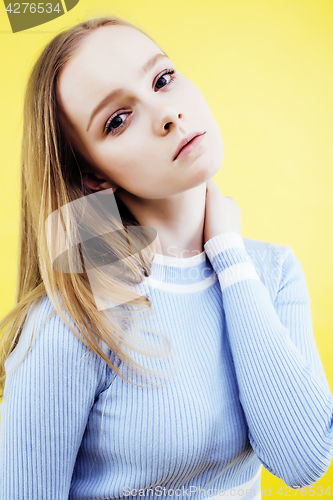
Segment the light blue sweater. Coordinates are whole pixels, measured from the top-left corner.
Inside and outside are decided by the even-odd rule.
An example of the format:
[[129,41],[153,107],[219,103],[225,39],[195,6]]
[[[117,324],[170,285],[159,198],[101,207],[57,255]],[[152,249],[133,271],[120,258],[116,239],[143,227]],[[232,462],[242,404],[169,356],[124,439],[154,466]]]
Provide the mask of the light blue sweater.
[[[155,313],[141,323],[140,328],[164,332],[172,342],[174,358],[156,358],[130,353],[143,366],[158,369],[177,367],[165,384],[151,389],[130,384],[114,374],[103,360],[84,345],[54,313],[34,339],[28,357],[14,370],[28,348],[35,316],[31,307],[18,345],[6,362],[7,377],[1,409],[0,458],[0,500],[131,499],[141,496],[155,499],[168,496],[201,499],[209,497],[257,499],[261,497],[260,478],[262,465],[293,489],[313,484],[327,472],[333,456],[333,399],[316,346],[312,328],[310,300],[305,277],[300,263],[290,247],[251,239],[229,232],[216,236],[207,242],[201,254],[184,259],[156,255],[150,277],[138,287],[148,291]],[[36,330],[53,309],[49,298],[45,295],[36,310]],[[122,365],[123,373],[136,383],[144,385],[141,378]],[[156,337],[147,333],[147,339]]]

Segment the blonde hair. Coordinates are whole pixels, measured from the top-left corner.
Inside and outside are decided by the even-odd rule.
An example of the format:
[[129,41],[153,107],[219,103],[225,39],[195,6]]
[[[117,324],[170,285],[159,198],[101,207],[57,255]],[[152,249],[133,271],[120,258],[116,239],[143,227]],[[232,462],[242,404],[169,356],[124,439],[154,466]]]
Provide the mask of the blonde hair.
[[[128,366],[134,366],[138,372],[143,367],[128,355],[128,348],[140,354],[142,343],[133,335],[130,343],[127,327],[133,323],[138,333],[136,313],[142,318],[144,313],[152,313],[152,305],[149,298],[132,290],[124,280],[118,282],[98,269],[98,277],[102,290],[111,290],[115,297],[127,297],[127,306],[110,310],[106,312],[97,309],[80,250],[82,268],[84,272],[76,273],[59,272],[53,268],[48,247],[46,220],[51,214],[70,203],[95,192],[85,187],[82,181],[82,172],[91,170],[81,155],[75,152],[61,126],[56,96],[57,77],[61,69],[79,47],[82,40],[94,30],[107,25],[126,25],[138,30],[147,36],[141,29],[124,20],[113,17],[101,17],[82,22],[56,35],[43,50],[33,67],[27,84],[24,106],[24,129],[21,154],[21,201],[19,259],[15,306],[0,322],[0,331],[4,330],[1,340],[0,363],[0,387],[5,385],[5,362],[18,343],[29,309],[34,302],[38,303],[44,295],[48,296],[54,308],[53,314],[57,313],[79,339],[106,362],[112,370],[129,382],[119,369],[105,354],[99,342],[103,341],[115,355]],[[126,233],[131,226],[139,227],[138,223],[118,198],[117,202],[122,223],[113,218],[108,219],[103,232],[118,231],[119,237],[110,239],[106,236],[103,242],[119,261],[126,264],[131,283],[140,283],[150,274],[155,252],[154,245],[151,253],[141,251],[149,242],[143,232],[131,236],[131,247],[135,249],[133,259],[122,260],[130,254]],[[167,350],[144,352],[154,357],[169,355],[171,351],[170,339],[158,332],[154,332],[166,341]],[[81,337],[65,316],[63,308],[72,318],[80,333]],[[64,229],[75,240],[75,225]],[[144,372],[156,373],[145,367]]]

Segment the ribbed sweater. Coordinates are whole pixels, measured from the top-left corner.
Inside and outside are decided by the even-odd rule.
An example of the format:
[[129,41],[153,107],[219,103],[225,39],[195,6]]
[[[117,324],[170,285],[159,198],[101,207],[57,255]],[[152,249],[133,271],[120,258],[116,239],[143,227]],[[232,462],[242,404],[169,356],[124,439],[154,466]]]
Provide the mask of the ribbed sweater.
[[[0,455],[0,500],[84,500],[136,498],[140,496],[157,499],[168,496],[198,499],[211,497],[261,499],[261,465],[292,488],[305,487],[318,481],[328,471],[333,455],[333,399],[316,345],[312,326],[310,297],[302,266],[290,247],[243,237],[234,232],[219,234],[206,242],[202,253],[186,258],[155,256],[151,274],[137,289],[149,294],[153,313],[139,325],[145,341],[156,338],[150,331],[157,330],[170,338],[173,357],[151,357],[131,352],[131,356],[144,366],[156,370],[174,368],[166,382],[156,387],[141,387],[125,381],[75,335],[56,313],[47,319],[54,307],[46,294],[37,305],[31,306],[18,344],[6,362],[6,381],[1,409]],[[16,368],[29,346],[34,320],[36,329],[46,320],[24,361]],[[118,363],[124,374],[137,384],[143,385],[141,376],[129,371],[126,365]],[[105,345],[105,354],[115,357]]]

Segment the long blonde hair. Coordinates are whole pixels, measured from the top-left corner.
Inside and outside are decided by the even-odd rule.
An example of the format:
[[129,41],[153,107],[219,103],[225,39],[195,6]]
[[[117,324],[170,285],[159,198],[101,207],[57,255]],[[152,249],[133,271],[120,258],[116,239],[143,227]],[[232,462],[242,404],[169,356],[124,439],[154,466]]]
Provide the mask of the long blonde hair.
[[[0,331],[4,331],[1,337],[0,366],[0,389],[6,382],[5,362],[18,343],[29,309],[34,302],[38,304],[43,296],[48,295],[54,309],[53,314],[58,313],[74,334],[93,351],[104,359],[111,369],[129,382],[116,365],[105,354],[99,342],[103,341],[115,355],[128,366],[135,366],[138,371],[143,367],[128,355],[128,348],[142,354],[141,343],[133,336],[129,343],[128,324],[134,324],[137,333],[136,311],[142,319],[145,312],[151,313],[152,305],[149,298],[131,290],[124,281],[117,282],[101,272],[97,274],[104,290],[112,290],[116,297],[127,297],[131,294],[132,300],[126,300],[128,306],[105,311],[97,310],[95,301],[80,250],[81,261],[84,271],[80,273],[66,273],[55,270],[49,253],[45,221],[51,214],[74,201],[94,193],[82,183],[82,173],[90,169],[78,152],[74,150],[62,129],[56,97],[57,78],[61,69],[79,47],[82,40],[94,30],[107,25],[126,25],[145,33],[139,28],[124,20],[113,17],[101,17],[82,22],[56,35],[43,50],[33,67],[27,84],[24,106],[24,129],[21,154],[21,201],[19,259],[15,306],[0,322]],[[122,224],[111,218],[107,222],[105,231],[118,230],[118,238],[112,237],[112,248],[106,237],[105,244],[120,261],[128,256],[128,240],[121,237],[121,229],[127,235],[127,228],[140,225],[118,198],[117,202]],[[131,237],[132,248],[139,249],[132,258],[125,261],[132,283],[140,283],[150,274],[155,252],[154,245],[150,254],[142,251],[145,235]],[[158,332],[154,332],[165,340],[168,349],[152,351],[148,354],[155,357],[168,355],[171,351],[170,339]],[[63,309],[71,316],[80,333],[69,323]],[[65,231],[69,232],[76,229],[67,227]],[[155,371],[144,368],[146,373]]]

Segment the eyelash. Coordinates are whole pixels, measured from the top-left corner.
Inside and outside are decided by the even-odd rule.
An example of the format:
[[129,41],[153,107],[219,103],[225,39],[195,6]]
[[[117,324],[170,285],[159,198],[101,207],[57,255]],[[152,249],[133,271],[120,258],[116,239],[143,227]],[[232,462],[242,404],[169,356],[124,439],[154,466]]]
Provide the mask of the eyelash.
[[[110,126],[113,119],[124,114],[130,114],[127,112],[122,112],[111,116],[106,123],[104,129],[105,135],[107,135],[110,133],[113,135],[123,128],[123,124],[116,128],[114,132],[112,132],[112,130]],[[161,78],[166,75],[170,74],[172,76],[169,82],[161,88],[163,88],[173,83],[176,79],[175,70],[167,70],[159,76],[156,82]]]

